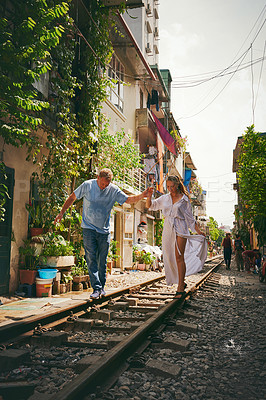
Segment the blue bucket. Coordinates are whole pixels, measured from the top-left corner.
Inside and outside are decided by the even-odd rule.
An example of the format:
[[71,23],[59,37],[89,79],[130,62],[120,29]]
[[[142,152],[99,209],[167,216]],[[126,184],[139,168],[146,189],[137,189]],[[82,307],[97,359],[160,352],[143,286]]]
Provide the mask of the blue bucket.
[[59,270],[55,269],[50,268],[48,269],[38,269],[38,272],[39,278],[44,279],[53,279],[55,278],[58,271]]

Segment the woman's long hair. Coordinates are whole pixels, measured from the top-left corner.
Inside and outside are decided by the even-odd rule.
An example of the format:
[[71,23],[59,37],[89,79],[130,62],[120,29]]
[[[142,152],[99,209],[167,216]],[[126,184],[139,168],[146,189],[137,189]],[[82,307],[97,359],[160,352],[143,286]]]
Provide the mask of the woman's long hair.
[[190,199],[190,197],[189,193],[185,187],[182,181],[183,180],[180,180],[178,176],[171,175],[167,177],[167,181],[169,181],[173,182],[178,190],[184,194]]

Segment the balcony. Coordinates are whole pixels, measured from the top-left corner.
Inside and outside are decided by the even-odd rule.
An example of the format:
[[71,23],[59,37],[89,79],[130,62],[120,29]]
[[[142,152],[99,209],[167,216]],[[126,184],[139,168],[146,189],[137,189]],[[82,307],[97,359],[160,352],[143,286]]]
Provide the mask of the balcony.
[[143,153],[148,153],[149,146],[155,146],[156,148],[157,138],[157,133],[155,124],[151,113],[149,109],[147,108],[143,108],[141,109],[137,109],[136,112],[136,117],[137,139],[138,144],[139,142],[140,148],[140,152]]
[[[113,183],[120,187],[123,190],[128,194],[133,194],[135,195],[140,193],[146,189],[147,187],[146,173],[140,168],[134,168],[120,173],[120,177],[117,179],[113,179]],[[97,171],[98,167],[98,161],[101,159],[96,156],[92,156],[92,169]],[[112,169],[112,167],[108,165],[109,166],[107,167]]]
[[127,187],[132,190],[133,189],[136,194],[145,190],[147,185],[146,184],[146,176],[145,172],[142,169],[139,168],[127,171],[126,171],[123,182],[124,184],[124,188],[126,191]]

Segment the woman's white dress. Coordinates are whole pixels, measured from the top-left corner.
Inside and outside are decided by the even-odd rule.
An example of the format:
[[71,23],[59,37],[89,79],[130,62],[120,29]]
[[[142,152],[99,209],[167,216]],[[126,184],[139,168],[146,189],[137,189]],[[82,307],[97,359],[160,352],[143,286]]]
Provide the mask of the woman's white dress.
[[175,253],[176,235],[187,239],[184,256],[186,267],[186,276],[194,274],[201,270],[207,257],[207,243],[206,238],[202,235],[195,234],[190,234],[189,227],[192,232],[195,232],[195,220],[192,214],[191,205],[188,197],[185,195],[177,202],[173,204],[171,194],[166,194],[157,199],[152,201],[151,207],[149,209],[154,211],[161,210],[164,216],[164,226],[162,236],[162,248],[166,279],[167,285],[178,284],[178,272]]

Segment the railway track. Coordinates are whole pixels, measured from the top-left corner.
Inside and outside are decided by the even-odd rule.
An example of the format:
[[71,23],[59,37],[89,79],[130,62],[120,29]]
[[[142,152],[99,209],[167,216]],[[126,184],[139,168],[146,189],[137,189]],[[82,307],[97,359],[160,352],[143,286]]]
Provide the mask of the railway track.
[[1,330],[0,335],[4,340],[0,354],[0,393],[4,399],[39,399],[40,393],[44,393],[47,399],[61,400],[82,398],[93,399],[106,399],[115,398],[112,392],[115,382],[128,371],[142,371],[147,370],[170,379],[181,374],[181,368],[157,362],[151,357],[145,357],[146,352],[150,354],[156,348],[185,352],[189,351],[189,340],[177,337],[183,332],[193,335],[197,330],[197,312],[192,299],[199,290],[210,296],[219,285],[216,272],[222,262],[222,257],[218,257],[206,263],[202,273],[196,275],[196,281],[188,286],[182,299],[174,299],[174,290],[166,285],[162,277],[113,293],[105,298],[67,309],[52,315],[30,319],[19,326]]

